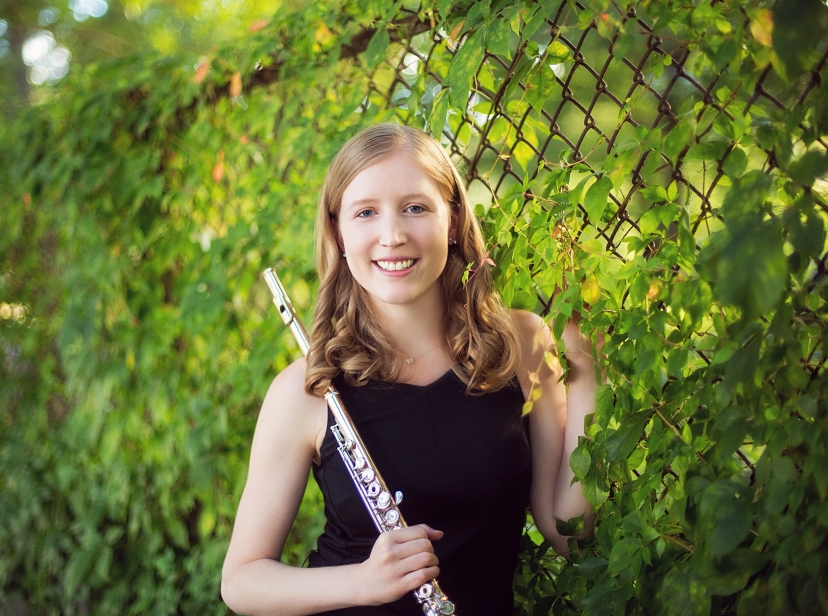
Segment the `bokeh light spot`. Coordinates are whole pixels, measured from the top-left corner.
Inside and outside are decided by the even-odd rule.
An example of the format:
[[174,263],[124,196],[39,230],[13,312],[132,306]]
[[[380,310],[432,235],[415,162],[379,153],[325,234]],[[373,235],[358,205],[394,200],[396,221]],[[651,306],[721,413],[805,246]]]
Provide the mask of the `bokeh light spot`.
[[103,16],[108,10],[109,6],[107,0],[71,0],[69,6],[73,13],[73,17],[78,21],[85,21],[88,17],[98,18]]
[[60,18],[60,12],[57,8],[53,7],[48,7],[41,10],[38,15],[38,24],[43,27],[53,24]]
[[52,33],[45,30],[40,30],[31,35],[24,43],[22,50],[23,61],[29,68],[29,80],[36,85],[58,81],[68,73],[71,54],[68,49],[57,44]]

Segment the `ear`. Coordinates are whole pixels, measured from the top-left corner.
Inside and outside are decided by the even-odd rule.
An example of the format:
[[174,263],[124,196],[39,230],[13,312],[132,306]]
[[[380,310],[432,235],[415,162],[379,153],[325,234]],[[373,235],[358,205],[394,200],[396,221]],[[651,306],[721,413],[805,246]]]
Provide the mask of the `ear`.
[[459,214],[455,208],[450,214],[450,218],[449,237],[457,239],[457,236],[459,224]]

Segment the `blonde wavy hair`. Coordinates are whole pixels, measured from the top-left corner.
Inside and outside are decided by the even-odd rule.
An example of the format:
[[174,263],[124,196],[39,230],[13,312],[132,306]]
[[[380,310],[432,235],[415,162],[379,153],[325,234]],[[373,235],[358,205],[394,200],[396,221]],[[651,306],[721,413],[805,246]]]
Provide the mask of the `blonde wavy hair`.
[[[386,123],[365,128],[347,142],[333,160],[324,183],[317,213],[316,230],[317,270],[320,282],[311,335],[312,342],[307,361],[305,388],[309,394],[323,395],[332,379],[342,372],[347,383],[359,387],[371,380],[398,381],[404,364],[389,335],[377,324],[367,294],[351,274],[338,242],[337,223],[344,191],[356,176],[365,169],[399,152],[407,152],[435,184],[457,218],[457,242],[449,248],[446,265],[439,279],[446,309],[444,314],[445,348],[454,372],[467,385],[467,393],[481,393],[498,390],[513,381],[520,363],[520,345],[517,330],[498,295],[494,292],[491,274],[485,263],[486,251],[482,234],[460,177],[450,158],[436,140],[415,128]],[[464,285],[463,277],[469,263],[473,272]]]

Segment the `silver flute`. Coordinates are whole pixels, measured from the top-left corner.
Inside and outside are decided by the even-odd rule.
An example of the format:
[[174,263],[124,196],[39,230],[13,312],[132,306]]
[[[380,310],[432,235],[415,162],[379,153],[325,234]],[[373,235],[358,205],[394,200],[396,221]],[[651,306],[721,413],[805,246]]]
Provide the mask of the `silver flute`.
[[[392,496],[386,484],[369,454],[341,400],[340,393],[330,385],[324,396],[335,420],[331,430],[338,445],[338,451],[371,518],[377,529],[381,533],[407,526],[398,507],[402,499],[402,493],[398,491]],[[276,273],[271,267],[262,274],[273,296],[273,300],[285,325],[289,327],[302,351],[306,357],[310,346],[309,337]],[[441,590],[437,580],[433,579],[414,591],[415,598],[422,607],[425,616],[449,616],[455,614],[455,606]]]

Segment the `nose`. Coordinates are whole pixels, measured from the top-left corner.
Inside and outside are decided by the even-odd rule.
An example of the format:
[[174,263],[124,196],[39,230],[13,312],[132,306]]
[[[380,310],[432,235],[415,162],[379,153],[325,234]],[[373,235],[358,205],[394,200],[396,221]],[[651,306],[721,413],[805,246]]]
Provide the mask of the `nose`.
[[384,217],[382,228],[379,240],[380,244],[386,247],[394,247],[404,244],[407,240],[407,233],[405,223],[401,216],[395,214],[391,214]]

